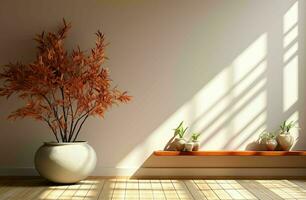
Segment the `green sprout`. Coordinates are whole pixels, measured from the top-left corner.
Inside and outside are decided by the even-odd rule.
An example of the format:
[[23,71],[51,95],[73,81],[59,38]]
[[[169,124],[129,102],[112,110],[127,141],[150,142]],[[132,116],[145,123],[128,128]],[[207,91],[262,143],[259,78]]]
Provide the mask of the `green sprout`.
[[173,129],[174,131],[174,135],[177,136],[178,134],[179,138],[183,138],[188,128],[189,127],[184,128],[183,125],[183,121],[182,121],[177,128]]
[[268,140],[272,139],[276,139],[277,135],[275,132],[273,132],[263,131],[259,136],[260,141]]
[[200,135],[200,133],[192,133],[191,139],[193,140],[191,141],[198,141],[198,139]]
[[288,124],[286,119],[280,126],[281,134],[287,134],[289,133],[291,129],[296,127],[296,122],[292,121],[291,120]]

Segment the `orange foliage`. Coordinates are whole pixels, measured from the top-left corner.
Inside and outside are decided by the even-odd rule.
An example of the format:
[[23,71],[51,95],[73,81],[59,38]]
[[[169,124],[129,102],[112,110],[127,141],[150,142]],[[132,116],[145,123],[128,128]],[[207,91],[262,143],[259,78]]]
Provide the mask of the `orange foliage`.
[[105,36],[99,31],[96,33],[97,39],[95,46],[88,54],[78,48],[70,54],[64,49],[64,41],[71,26],[63,20],[64,24],[56,33],[50,32],[46,34],[44,32],[36,37],[38,52],[36,60],[30,64],[14,63],[10,63],[6,65],[0,75],[3,84],[0,88],[0,96],[10,97],[11,95],[16,94],[26,102],[25,106],[13,112],[9,117],[11,119],[29,117],[46,122],[51,129],[58,142],[72,142],[76,140],[83,125],[89,116],[96,116],[103,117],[105,112],[114,104],[125,103],[132,99],[126,92],[122,92],[116,88],[111,87],[111,81],[108,70],[102,67],[106,59],[105,54]]

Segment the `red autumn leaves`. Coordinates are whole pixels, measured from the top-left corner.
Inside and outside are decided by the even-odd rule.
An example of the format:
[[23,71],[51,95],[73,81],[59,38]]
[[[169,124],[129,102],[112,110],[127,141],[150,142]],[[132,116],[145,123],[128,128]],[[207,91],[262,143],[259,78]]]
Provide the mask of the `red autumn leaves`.
[[105,52],[106,45],[104,36],[99,30],[96,34],[97,38],[95,47],[91,49],[91,53],[87,53],[77,48],[70,55],[64,47],[64,41],[71,26],[64,21],[63,26],[55,33],[50,32],[46,34],[44,32],[36,37],[38,52],[36,60],[30,64],[12,63],[6,65],[0,74],[0,79],[3,83],[0,89],[0,96],[4,96],[9,97],[14,94],[17,95],[25,101],[26,105],[13,112],[9,117],[11,119],[29,117],[46,122],[51,129],[58,142],[72,142],[76,140],[83,125],[89,116],[96,116],[103,117],[105,112],[114,104],[125,103],[131,100],[131,96],[111,86],[111,81],[108,70],[102,67],[106,59]]

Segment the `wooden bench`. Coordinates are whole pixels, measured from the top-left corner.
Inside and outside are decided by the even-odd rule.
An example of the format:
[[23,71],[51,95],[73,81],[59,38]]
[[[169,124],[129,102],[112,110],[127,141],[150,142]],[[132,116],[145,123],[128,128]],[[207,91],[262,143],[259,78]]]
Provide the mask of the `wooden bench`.
[[154,155],[159,156],[207,156],[306,156],[306,151],[195,151],[191,152],[177,151],[156,151],[155,150]]
[[236,177],[255,178],[264,177],[269,178],[273,177],[284,178],[289,178],[306,177],[306,151],[202,151],[190,152],[168,151],[155,151],[143,164],[136,174],[140,176],[146,176],[183,177]]

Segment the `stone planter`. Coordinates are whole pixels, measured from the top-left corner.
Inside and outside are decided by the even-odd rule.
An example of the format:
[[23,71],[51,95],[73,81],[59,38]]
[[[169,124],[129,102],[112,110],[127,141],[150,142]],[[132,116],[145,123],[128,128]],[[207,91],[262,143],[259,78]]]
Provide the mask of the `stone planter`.
[[75,183],[80,181],[84,179],[89,176],[94,169],[97,161],[96,154],[93,148],[85,142],[61,143],[51,142],[47,142],[42,145],[37,151],[35,155],[35,166],[40,175],[50,181],[58,183]]
[[293,145],[294,144],[294,140],[293,136],[292,136],[288,133],[282,133],[284,134],[280,134],[277,136],[277,140],[282,150],[287,151],[289,151]]
[[193,142],[188,142],[184,144],[186,145],[185,146],[184,150],[187,151],[192,151],[193,149]]
[[274,139],[268,139],[263,142],[265,146],[267,149],[267,150],[272,151],[274,151],[276,148],[278,144],[278,142]]
[[199,141],[193,141],[193,147],[192,151],[198,151],[200,147],[200,145]]
[[173,142],[175,147],[177,151],[183,151],[185,147],[185,143],[186,143],[185,139],[181,138],[175,138],[174,142]]

